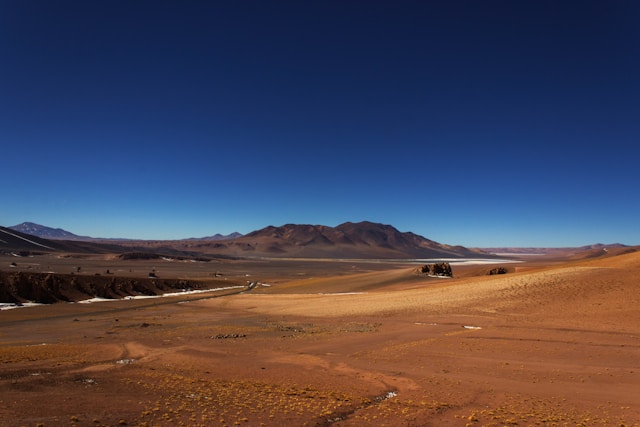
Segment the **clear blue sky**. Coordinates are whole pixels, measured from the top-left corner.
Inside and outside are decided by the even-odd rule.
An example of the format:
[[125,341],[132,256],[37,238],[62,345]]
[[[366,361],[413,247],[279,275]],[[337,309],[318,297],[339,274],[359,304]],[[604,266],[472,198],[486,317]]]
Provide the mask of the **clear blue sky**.
[[573,246],[598,243],[640,244],[640,1],[201,1],[30,1],[0,2],[0,185],[2,189],[0,224],[6,226],[31,221],[84,235],[157,239],[195,237],[237,231],[245,233],[270,225],[301,223],[330,225],[367,220],[389,224],[443,243],[471,246]]

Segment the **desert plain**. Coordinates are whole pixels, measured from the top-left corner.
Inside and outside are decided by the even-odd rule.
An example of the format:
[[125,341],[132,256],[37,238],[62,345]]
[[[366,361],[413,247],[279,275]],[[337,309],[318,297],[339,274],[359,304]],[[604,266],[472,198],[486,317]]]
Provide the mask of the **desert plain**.
[[[640,426],[640,251],[578,260],[537,257],[506,265],[508,274],[487,275],[488,265],[453,265],[454,278],[436,278],[417,274],[415,263],[344,260],[222,260],[204,263],[169,260],[114,260],[99,254],[78,258],[44,255],[28,260],[42,269],[69,272],[82,263],[76,274],[89,276],[109,269],[117,276],[145,277],[152,268],[160,277],[205,282],[223,290],[193,294],[187,292],[165,298],[127,299],[88,303],[66,302],[0,311],[0,426],[526,426]],[[26,261],[0,256],[0,271],[15,272]]]

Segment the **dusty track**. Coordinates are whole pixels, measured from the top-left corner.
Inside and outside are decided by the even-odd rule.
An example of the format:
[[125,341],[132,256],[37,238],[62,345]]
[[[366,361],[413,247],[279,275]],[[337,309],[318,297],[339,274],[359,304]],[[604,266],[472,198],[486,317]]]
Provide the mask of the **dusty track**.
[[[15,426],[183,425],[436,426],[578,426],[640,426],[640,310],[640,255],[632,254],[607,259],[526,269],[508,275],[431,279],[416,277],[408,267],[344,275],[306,274],[297,279],[288,266],[274,285],[243,294],[186,302],[168,301],[158,304],[125,301],[82,306],[66,304],[0,312],[0,425]],[[277,267],[271,266],[271,278],[277,279]]]

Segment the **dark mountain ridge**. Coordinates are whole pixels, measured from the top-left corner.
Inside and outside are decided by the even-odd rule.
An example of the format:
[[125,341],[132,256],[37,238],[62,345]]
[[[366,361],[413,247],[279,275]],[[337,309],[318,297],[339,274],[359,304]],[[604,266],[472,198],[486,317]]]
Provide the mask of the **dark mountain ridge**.
[[43,251],[55,251],[59,250],[59,246],[53,242],[39,237],[14,230],[10,228],[0,227],[0,250],[9,251],[32,251],[36,250]]
[[[391,225],[363,221],[358,223],[346,222],[335,227],[305,224],[286,224],[282,226],[269,226],[246,235],[212,236],[208,238],[162,241],[88,239],[60,229],[55,229],[31,223],[23,223],[20,228],[35,233],[45,234],[52,237],[48,239],[16,231],[17,226],[5,230],[5,236],[0,243],[0,249],[6,252],[18,250],[44,251],[113,252],[135,251],[181,254],[204,254],[211,257],[262,257],[327,258],[334,259],[349,258],[372,259],[445,258],[468,258],[491,257],[487,252],[439,243],[410,232],[401,232]],[[63,236],[70,237],[63,240]]]
[[630,246],[618,243],[606,244],[598,243],[596,244],[588,245],[577,247],[501,247],[481,248],[482,250],[490,253],[503,254],[509,254],[518,255],[522,254],[539,255],[547,255],[559,253],[572,252],[597,251],[602,251],[606,252],[610,250],[616,250],[628,248],[632,248]]
[[23,222],[23,223],[9,227],[9,229],[30,235],[46,239],[63,240],[90,240],[92,237],[84,236],[80,236],[60,228],[53,228],[31,222]]
[[228,242],[222,241],[217,245],[217,250],[232,250],[236,256],[243,252],[251,253],[255,256],[275,256],[345,258],[379,258],[383,259],[398,258],[461,258],[490,256],[487,253],[458,246],[452,246],[438,243],[410,232],[401,232],[391,225],[363,221],[357,223],[347,222],[334,227],[322,225],[299,224],[286,224],[282,226],[269,226]]
[[62,252],[75,253],[119,253],[129,249],[115,244],[78,240],[62,240],[46,239],[36,236],[20,232],[13,229],[0,226],[0,253],[14,253],[26,252],[31,254],[36,253]]
[[[134,239],[120,238],[103,238],[77,235],[61,228],[54,228],[30,222],[24,222],[20,224],[8,227],[9,229],[34,236],[47,239],[56,240],[92,241],[95,242],[115,242],[133,240]],[[237,232],[234,232],[227,235],[217,234],[210,236],[191,238],[185,240],[224,240],[236,238],[243,235]]]
[[488,248],[482,248],[487,252],[501,256],[505,256],[535,260],[538,256],[539,260],[546,257],[575,260],[613,256],[639,251],[640,246],[631,246],[617,243],[609,244],[599,244],[588,245],[577,247],[553,247],[549,248],[539,247],[520,248],[512,247]]
[[[391,225],[363,221],[358,223],[346,222],[335,227],[309,224],[287,224],[280,226],[268,226],[245,235],[234,233],[226,236],[218,235],[200,238],[166,241],[87,238],[62,230],[31,223],[25,223],[10,228],[0,227],[0,252],[8,253],[21,251],[44,252],[113,253],[137,252],[159,254],[170,256],[198,257],[202,255],[210,258],[219,257],[235,257],[359,259],[404,259],[487,258],[498,257],[496,253],[514,255],[531,253],[572,256],[594,256],[611,255],[632,249],[624,245],[616,244],[607,245],[597,244],[576,248],[506,248],[472,249],[461,246],[453,246],[436,242],[411,232],[401,232]],[[17,228],[51,236],[46,238],[16,230]]]
[[234,239],[242,236],[242,234],[237,232],[232,232],[232,233],[225,235],[218,233],[214,234],[216,235],[202,237],[192,238],[186,239],[189,240],[223,240]]

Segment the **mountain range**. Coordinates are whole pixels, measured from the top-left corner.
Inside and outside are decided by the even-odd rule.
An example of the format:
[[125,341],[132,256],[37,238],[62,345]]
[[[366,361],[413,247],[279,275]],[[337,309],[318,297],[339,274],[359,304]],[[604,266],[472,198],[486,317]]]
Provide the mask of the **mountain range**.
[[0,226],[0,253],[17,253],[25,251],[33,253],[44,252],[94,253],[116,253],[122,251],[123,247],[107,243],[95,243],[87,241],[77,240],[56,240],[43,238]]
[[294,224],[287,224],[279,227],[269,226],[228,242],[219,242],[218,246],[239,255],[243,252],[264,256],[286,256],[316,258],[430,258],[438,257],[443,258],[479,257],[486,254],[480,251],[458,246],[452,246],[432,241],[411,232],[401,232],[389,225],[365,221],[356,223],[348,222],[332,227],[322,225]]
[[47,248],[61,250],[63,240],[69,243],[75,242],[74,249],[82,242],[85,249],[90,242],[92,251],[103,251],[104,243],[109,242],[109,250],[124,251],[133,249],[160,252],[165,251],[204,254],[212,256],[299,258],[353,258],[376,259],[439,258],[456,258],[485,257],[490,254],[480,250],[442,244],[425,238],[411,232],[401,232],[389,225],[365,221],[356,223],[347,222],[335,227],[320,225],[298,224],[288,224],[281,226],[269,226],[244,235],[237,233],[228,236],[216,235],[208,237],[165,241],[117,240],[96,239],[84,236],[79,236],[65,230],[48,227],[32,223],[25,223],[7,228],[0,228],[0,250],[9,251],[13,245],[7,243],[8,238],[22,249],[30,245],[32,250],[43,250]]
[[187,240],[223,240],[234,239],[243,236],[241,233],[236,232],[232,232],[231,234],[225,235],[218,233],[215,234],[215,235],[196,238],[191,238]]
[[[131,239],[120,238],[122,239],[114,238],[97,238],[86,236],[77,235],[73,233],[60,228],[54,228],[30,222],[24,222],[20,224],[8,227],[9,229],[34,236],[47,239],[58,240],[92,241],[102,241],[109,240],[114,241],[129,240]],[[242,236],[242,234],[235,232],[228,235],[217,234],[210,236],[188,239],[191,240],[220,240],[231,239]]]
[[41,238],[59,240],[90,240],[92,237],[84,236],[80,236],[60,228],[53,228],[30,222],[24,222],[14,226],[8,227],[9,229]]

